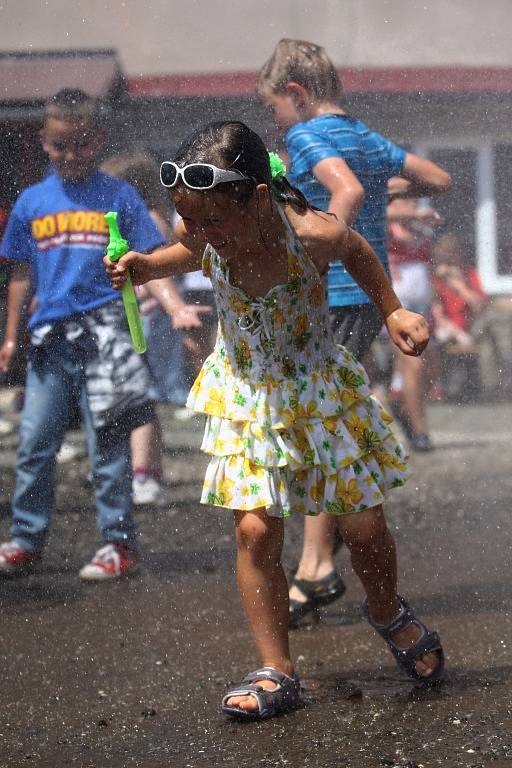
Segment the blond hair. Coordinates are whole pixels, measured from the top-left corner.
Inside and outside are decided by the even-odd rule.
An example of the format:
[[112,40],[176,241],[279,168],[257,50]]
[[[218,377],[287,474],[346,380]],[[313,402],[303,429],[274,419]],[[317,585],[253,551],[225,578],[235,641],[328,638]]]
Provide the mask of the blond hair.
[[269,90],[274,93],[281,93],[285,91],[287,82],[296,82],[308,90],[312,96],[319,100],[338,100],[342,95],[342,85],[335,67],[322,46],[307,41],[284,38],[280,40],[271,56],[261,69],[258,79],[257,89],[260,96],[264,96]]

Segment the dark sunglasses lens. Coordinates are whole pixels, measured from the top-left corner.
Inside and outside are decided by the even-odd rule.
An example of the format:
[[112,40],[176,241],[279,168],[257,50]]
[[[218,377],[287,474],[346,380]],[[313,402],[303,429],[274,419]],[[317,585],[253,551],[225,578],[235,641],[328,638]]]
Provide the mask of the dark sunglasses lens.
[[160,177],[162,185],[169,187],[173,186],[176,181],[177,171],[175,167],[170,163],[166,163],[164,162],[161,166],[160,173]]
[[214,170],[206,166],[197,164],[198,165],[192,165],[186,168],[184,172],[184,179],[186,184],[196,188],[207,188],[212,186],[214,178]]

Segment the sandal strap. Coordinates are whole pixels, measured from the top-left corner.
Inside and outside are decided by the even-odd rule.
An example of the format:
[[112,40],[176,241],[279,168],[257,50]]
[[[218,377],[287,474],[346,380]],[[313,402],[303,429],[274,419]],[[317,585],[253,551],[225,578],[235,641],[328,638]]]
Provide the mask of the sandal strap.
[[227,701],[234,696],[241,696],[250,695],[254,697],[258,705],[259,713],[261,715],[265,707],[265,698],[264,694],[268,692],[274,692],[279,689],[274,689],[274,691],[267,691],[263,688],[254,684],[250,684],[246,686],[242,686],[229,690],[222,699],[222,707],[228,709],[235,709],[227,707]]
[[391,640],[391,635],[404,629],[412,623],[420,624],[414,613],[407,601],[399,595],[396,595],[400,605],[399,613],[386,625],[380,624],[374,621],[369,614],[367,598],[363,604],[363,612],[368,622],[382,638],[387,641]]
[[[413,679],[423,684],[433,683],[441,679],[444,674],[444,655],[439,634],[429,629],[416,615],[405,599],[398,595],[400,610],[396,617],[387,625],[382,625],[373,621],[369,614],[367,599],[363,604],[363,612],[367,620],[374,629],[387,643],[400,669]],[[421,631],[421,635],[413,646],[405,647],[398,646],[391,636],[397,632],[411,625],[415,624]],[[418,674],[415,669],[415,662],[425,655],[434,652],[438,655],[438,664],[435,670],[429,677],[425,678]]]
[[429,653],[440,650],[441,646],[440,637],[438,633],[429,629],[420,621],[416,620],[422,631],[422,635],[418,639],[415,644],[406,648],[398,646],[391,641],[395,647],[397,654],[416,660]]
[[[293,709],[300,705],[301,697],[301,688],[299,679],[285,674],[272,667],[264,667],[248,674],[243,679],[241,685],[227,692],[222,700],[222,708],[225,713],[245,717],[254,717],[258,718],[269,717],[289,709]],[[231,697],[249,695],[254,697],[258,705],[258,712],[247,712],[234,707],[228,707],[227,702]],[[269,690],[258,685],[258,681],[267,679],[276,683],[276,688]]]
[[290,680],[295,681],[296,678],[292,678],[289,676],[272,667],[269,666],[261,668],[249,673],[242,678],[242,684],[248,683],[251,684],[255,683],[260,680],[270,680],[274,682],[278,685],[282,685],[285,680]]

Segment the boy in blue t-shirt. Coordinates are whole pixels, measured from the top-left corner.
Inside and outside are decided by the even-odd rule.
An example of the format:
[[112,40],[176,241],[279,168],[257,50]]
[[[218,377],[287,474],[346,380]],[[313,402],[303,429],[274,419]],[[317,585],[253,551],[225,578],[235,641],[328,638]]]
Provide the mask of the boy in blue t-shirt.
[[36,305],[29,322],[31,341],[17,461],[16,489],[12,501],[12,540],[0,546],[0,574],[26,573],[42,556],[53,504],[55,458],[67,427],[72,399],[78,396],[86,431],[96,493],[99,527],[105,544],[80,572],[81,579],[104,580],[126,575],[137,569],[138,559],[132,510],[129,442],[131,430],[152,418],[147,395],[148,378],[145,363],[133,350],[119,293],[111,288],[102,261],[109,237],[104,212],[118,210],[121,233],[135,249],[151,250],[164,242],[140,197],[129,184],[99,172],[97,166],[106,136],[100,125],[97,103],[80,90],[64,89],[48,102],[42,132],[42,145],[54,169],[42,182],[27,188],[18,198],[7,225],[0,251],[2,256],[16,263],[9,289],[7,326],[0,354],[0,369],[7,370],[16,349],[21,310],[31,285]]
[[[291,165],[287,175],[291,183],[302,191],[310,204],[335,215],[358,231],[372,246],[388,272],[386,211],[390,193],[396,196],[417,197],[448,191],[451,185],[450,176],[436,164],[408,152],[369,128],[362,122],[346,114],[339,104],[342,88],[336,69],[322,47],[306,41],[282,39],[260,72],[258,86],[259,97],[272,109],[278,127],[284,134]],[[331,520],[324,513],[315,518],[306,516],[303,553],[290,595],[290,619],[294,624],[300,617],[342,594],[345,587],[334,569],[333,554],[334,529],[328,530]],[[382,327],[382,320],[375,306],[338,260],[328,271],[328,293],[335,339],[361,361]]]

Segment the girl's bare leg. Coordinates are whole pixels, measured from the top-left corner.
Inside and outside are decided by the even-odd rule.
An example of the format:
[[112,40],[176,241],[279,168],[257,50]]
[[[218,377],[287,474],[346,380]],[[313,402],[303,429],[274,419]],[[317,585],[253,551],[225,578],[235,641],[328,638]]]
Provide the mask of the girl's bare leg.
[[[376,623],[387,625],[396,617],[400,609],[397,597],[397,571],[395,543],[387,527],[382,508],[379,506],[365,511],[344,516],[338,519],[339,530],[350,552],[354,570],[359,577],[367,594],[369,614]],[[399,647],[413,646],[421,634],[418,625],[412,624],[404,629],[394,634],[393,639]],[[416,664],[416,672],[423,677],[428,677],[437,666],[438,658],[436,653],[425,654]]]
[[[264,509],[246,512],[236,511],[235,516],[237,551],[237,575],[239,590],[252,635],[255,641],[262,666],[271,666],[284,673],[292,676],[294,671],[290,656],[288,640],[288,597],[287,582],[281,563],[281,556],[284,528],[282,519],[267,516]],[[228,705],[251,711],[257,711],[257,704],[253,696],[238,696],[228,699]],[[277,687],[272,681],[262,680],[257,684],[269,689]]]
[[[334,570],[333,554],[336,526],[336,521],[329,515],[322,513],[316,517],[307,515],[304,518],[304,533],[302,553],[296,574],[296,578],[314,581],[323,578]],[[308,599],[297,586],[291,585],[289,597],[300,602],[304,602]]]

